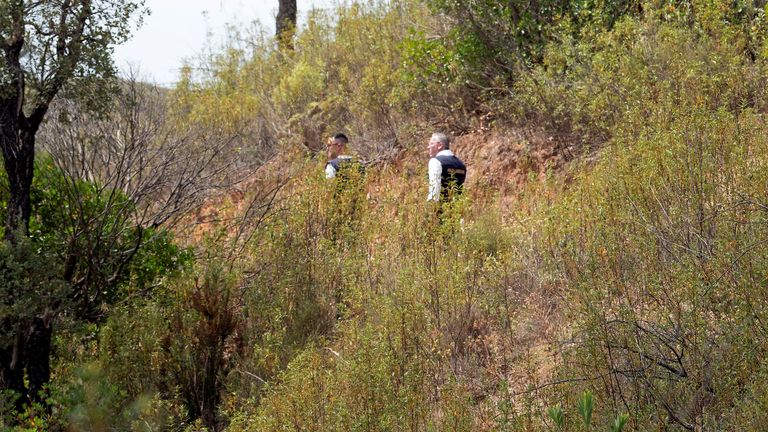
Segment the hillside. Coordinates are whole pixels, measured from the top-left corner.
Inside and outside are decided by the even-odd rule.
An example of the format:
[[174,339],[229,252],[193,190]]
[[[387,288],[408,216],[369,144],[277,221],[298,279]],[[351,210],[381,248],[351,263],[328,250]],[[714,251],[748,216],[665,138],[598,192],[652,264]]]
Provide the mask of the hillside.
[[[0,386],[0,425],[9,430],[316,431],[610,431],[763,430],[768,387],[766,308],[768,176],[768,32],[764,3],[680,2],[541,3],[534,17],[528,3],[400,0],[341,4],[332,11],[314,11],[285,48],[270,36],[235,31],[223,46],[183,70],[177,87],[164,92],[128,79],[97,116],[88,101],[59,97],[39,133],[28,231],[0,242]],[[427,142],[434,131],[447,132],[469,171],[465,192],[457,200],[439,205],[427,202]],[[330,182],[323,175],[326,139],[341,130],[351,138],[351,148],[366,166]],[[4,219],[12,209],[12,179],[4,171],[0,199]]]

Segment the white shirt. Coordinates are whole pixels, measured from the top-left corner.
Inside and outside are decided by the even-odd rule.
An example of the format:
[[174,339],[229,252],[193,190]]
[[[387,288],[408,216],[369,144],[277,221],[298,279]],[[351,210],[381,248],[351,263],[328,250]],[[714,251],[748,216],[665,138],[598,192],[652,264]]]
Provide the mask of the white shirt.
[[330,179],[335,178],[336,174],[336,170],[335,169],[331,164],[327,164],[325,169],[325,173],[326,179]]
[[454,155],[451,150],[447,149],[438,152],[434,157],[430,159],[428,164],[429,182],[429,191],[427,201],[440,201],[442,165],[436,156],[452,156]]

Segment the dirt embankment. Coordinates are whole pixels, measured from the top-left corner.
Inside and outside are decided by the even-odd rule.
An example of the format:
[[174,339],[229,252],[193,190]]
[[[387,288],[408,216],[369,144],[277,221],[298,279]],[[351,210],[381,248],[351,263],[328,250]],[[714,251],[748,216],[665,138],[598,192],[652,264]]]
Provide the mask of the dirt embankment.
[[469,174],[468,181],[470,186],[487,186],[505,196],[517,194],[525,183],[532,179],[542,180],[551,174],[562,172],[568,162],[574,159],[571,145],[554,136],[542,132],[526,131],[515,129],[503,129],[476,132],[455,138],[453,149],[467,163]]
[[[475,193],[492,192],[501,198],[505,204],[512,204],[527,182],[534,180],[543,180],[551,175],[561,173],[574,157],[571,145],[547,133],[508,128],[484,129],[456,137],[452,144],[452,149],[468,166],[467,187]],[[207,233],[214,229],[229,225],[236,225],[248,211],[253,211],[254,199],[252,191],[268,191],[286,181],[291,172],[301,171],[303,157],[296,154],[283,154],[229,189],[206,200],[192,213],[185,217],[182,224],[184,233],[192,242],[198,241]],[[421,140],[418,136],[407,150],[399,152],[394,158],[379,164],[371,170],[380,174],[372,181],[370,193],[375,195],[376,190],[404,177],[416,180],[423,178],[424,182],[415,186],[424,188],[426,193],[426,168],[427,162],[426,145],[429,138],[426,134]]]

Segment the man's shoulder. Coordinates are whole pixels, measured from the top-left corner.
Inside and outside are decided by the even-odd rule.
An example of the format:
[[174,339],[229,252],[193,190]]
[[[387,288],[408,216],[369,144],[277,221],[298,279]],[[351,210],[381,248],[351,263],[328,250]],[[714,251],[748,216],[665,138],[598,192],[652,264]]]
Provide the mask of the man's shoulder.
[[435,159],[442,163],[449,162],[457,162],[463,164],[463,162],[459,157],[452,153],[450,154],[440,154],[436,155],[434,159]]
[[342,155],[332,160],[328,161],[327,165],[333,167],[336,172],[344,171],[345,172],[353,171],[357,171],[361,174],[365,174],[365,167],[362,161],[354,156],[346,155]]
[[348,161],[347,157],[343,156],[339,156],[333,159],[332,159],[327,162],[326,166],[330,165],[331,166],[338,170],[340,164]]
[[355,160],[354,157],[347,155],[341,155],[329,161],[328,160],[328,164],[335,165],[339,165],[337,164],[352,162]]

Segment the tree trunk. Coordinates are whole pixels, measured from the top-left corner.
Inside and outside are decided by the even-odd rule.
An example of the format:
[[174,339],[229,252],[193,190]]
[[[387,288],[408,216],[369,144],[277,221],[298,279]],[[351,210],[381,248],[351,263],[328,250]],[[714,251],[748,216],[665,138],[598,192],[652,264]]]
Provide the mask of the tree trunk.
[[223,386],[220,377],[220,363],[224,350],[223,342],[224,338],[219,341],[209,341],[212,345],[208,347],[203,370],[204,374],[200,397],[201,401],[201,415],[204,425],[214,432],[219,432],[221,428],[217,420],[217,413],[220,401],[220,391]]
[[0,347],[0,389],[5,390],[10,390],[16,393],[14,403],[16,411],[22,412],[24,405],[27,401],[27,390],[24,384],[24,361],[22,349],[23,344],[21,333],[17,332],[16,336],[16,341],[8,346]]
[[[0,88],[0,144],[9,185],[9,199],[6,211],[6,217],[3,223],[5,239],[15,243],[19,227],[26,234],[31,213],[30,200],[31,170],[23,168],[27,162],[31,164],[31,159],[19,158],[25,151],[20,127],[23,120],[22,110],[24,90],[24,83],[20,65],[20,56],[23,40],[19,39],[3,47],[4,60],[7,68],[11,73],[10,81]],[[0,390],[10,390],[16,393],[15,406],[20,412],[26,402],[28,393],[24,381],[25,357],[25,341],[24,332],[9,322],[0,323],[8,333],[14,335],[13,340],[0,347]]]
[[[8,178],[9,196],[4,224],[4,239],[15,244],[20,237],[28,234],[31,211],[31,189],[34,171],[35,137],[39,123],[27,120],[24,116],[17,113],[11,102],[3,99],[0,120],[0,146],[2,150],[5,170]],[[18,412],[23,412],[23,405],[30,401],[39,402],[46,406],[44,390],[50,379],[50,364],[52,325],[52,317],[34,317],[30,326],[16,330],[16,337],[12,346],[0,347],[0,389],[8,389],[18,393],[16,408]],[[24,385],[25,371],[28,387]],[[40,113],[45,113],[43,108]]]
[[31,214],[30,193],[32,178],[32,166],[34,155],[34,133],[25,133],[27,122],[23,112],[25,85],[21,64],[21,52],[24,44],[23,21],[23,3],[20,2],[12,8],[13,27],[13,36],[3,47],[5,73],[9,73],[9,80],[0,87],[0,144],[9,184],[9,200],[7,205],[4,237],[12,242],[16,233],[19,229],[26,235]]
[[276,18],[276,36],[278,40],[278,45],[281,50],[285,49],[289,50],[293,50],[293,39],[296,27],[297,17],[297,4],[296,0],[279,0],[279,5],[278,14]]
[[5,231],[5,239],[15,242],[14,238],[17,234],[26,235],[28,231],[31,214],[31,203],[30,198],[33,173],[35,149],[35,141],[34,132],[21,131],[17,126],[16,131],[6,131],[7,127],[4,123],[2,136],[0,143],[3,152],[4,164],[8,179],[9,189],[9,198],[6,210]]
[[26,367],[29,384],[28,392],[30,400],[35,402],[39,402],[48,408],[50,408],[46,402],[46,386],[50,380],[50,364],[52,327],[52,319],[49,317],[36,317],[33,321],[30,334],[26,344],[25,358],[26,362]]
[[[27,118],[23,111],[25,88],[25,83],[20,61],[24,38],[22,23],[23,3],[19,1],[12,10],[15,25],[13,35],[2,48],[5,71],[10,73],[10,79],[0,87],[0,148],[2,152],[4,168],[7,176],[9,192],[4,227],[4,239],[15,245],[20,236],[27,236],[31,214],[31,187],[32,183],[35,151],[35,136],[47,108],[47,104],[42,104],[35,109],[31,118]],[[15,334],[13,342],[0,347],[0,390],[11,390],[17,393],[16,407],[21,413],[24,404],[29,401],[29,392],[25,383],[25,369],[30,387],[34,389],[33,398],[38,398],[38,392],[50,380],[50,327],[39,327],[37,318],[31,328],[3,329]],[[28,355],[32,355],[32,370],[30,367]]]

